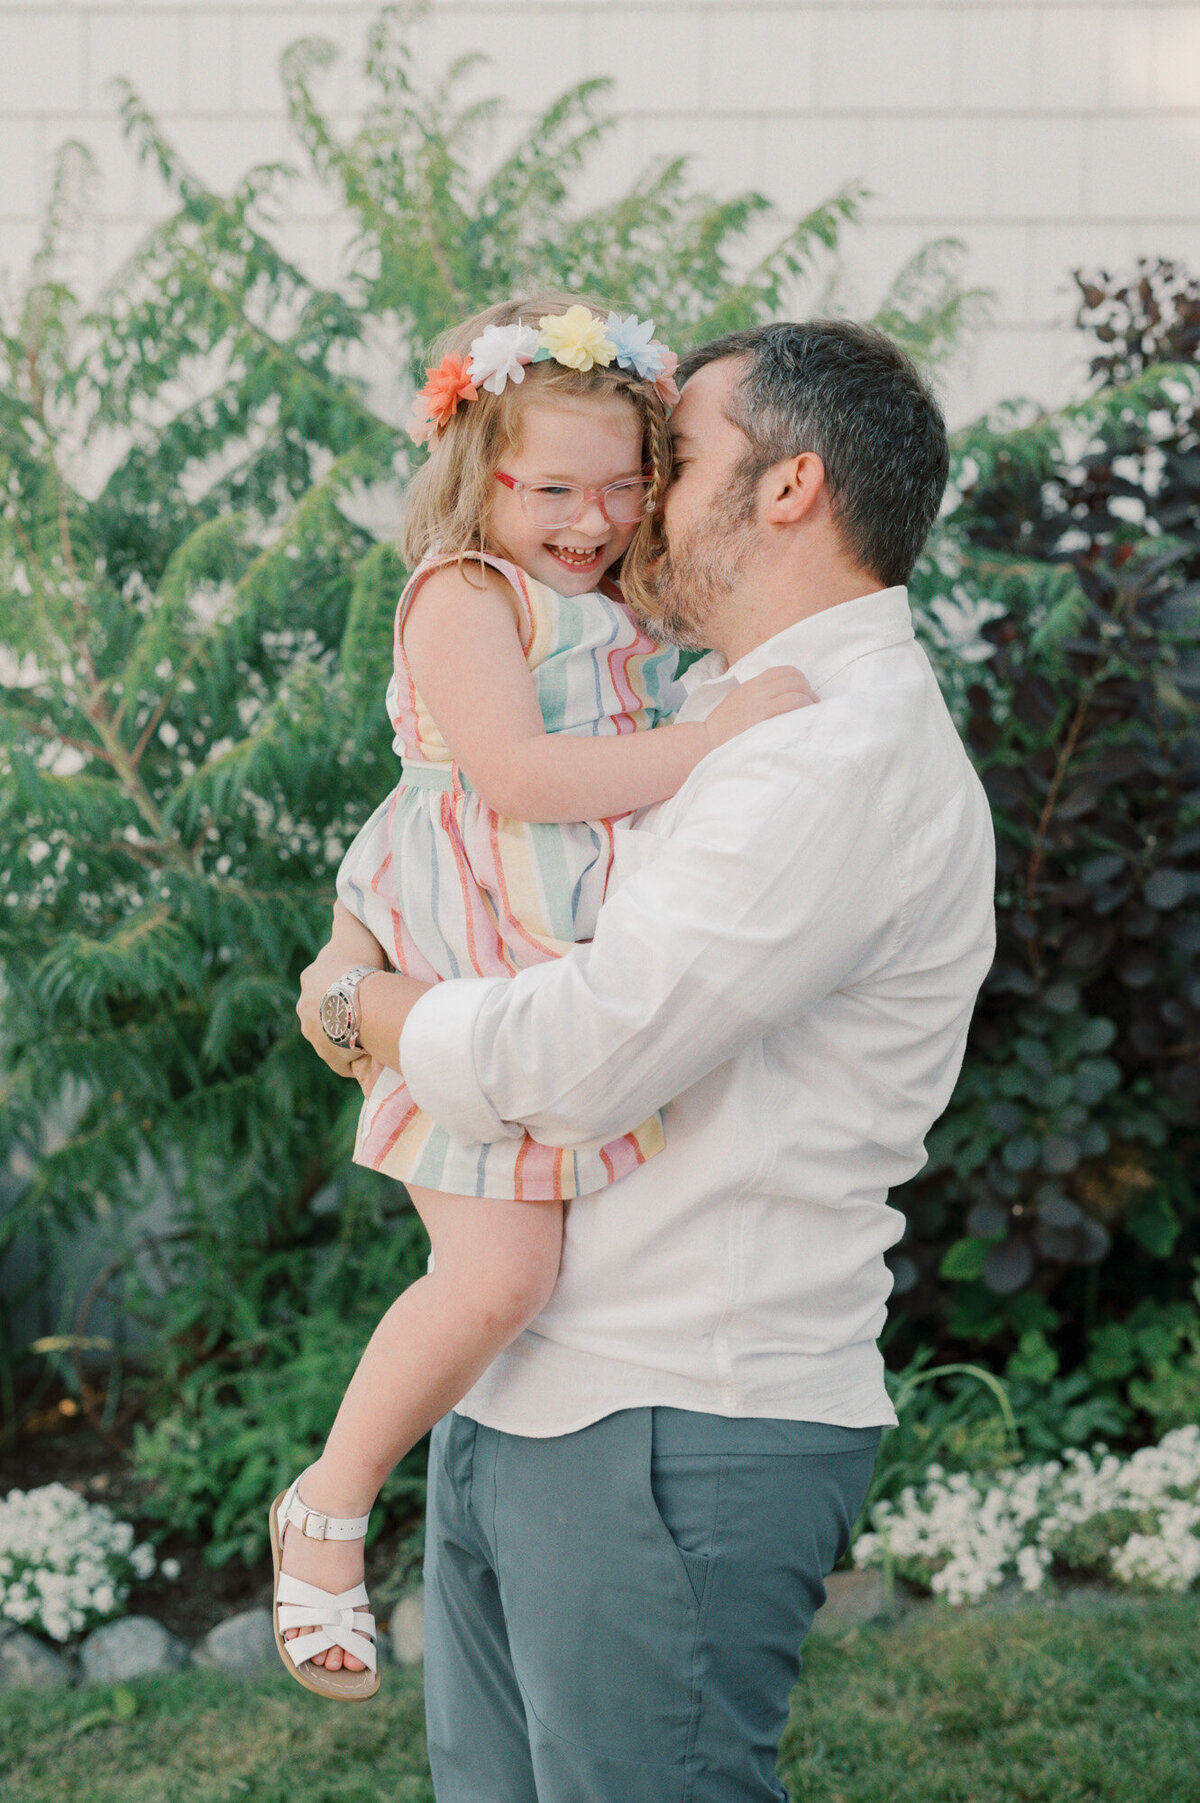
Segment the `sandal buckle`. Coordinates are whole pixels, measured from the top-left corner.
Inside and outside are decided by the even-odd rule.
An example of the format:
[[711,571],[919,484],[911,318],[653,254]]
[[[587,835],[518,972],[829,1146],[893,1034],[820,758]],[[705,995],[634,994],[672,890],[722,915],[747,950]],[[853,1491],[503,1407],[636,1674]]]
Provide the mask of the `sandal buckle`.
[[302,1531],[305,1536],[324,1541],[326,1537],[327,1516],[323,1513],[306,1508]]

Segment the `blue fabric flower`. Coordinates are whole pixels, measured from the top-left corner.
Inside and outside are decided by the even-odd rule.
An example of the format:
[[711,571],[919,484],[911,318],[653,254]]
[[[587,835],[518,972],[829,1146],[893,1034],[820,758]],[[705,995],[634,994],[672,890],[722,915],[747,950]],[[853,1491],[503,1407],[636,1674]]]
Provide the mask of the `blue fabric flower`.
[[619,367],[633,370],[641,379],[652,380],[663,371],[663,346],[653,341],[654,321],[640,322],[634,313],[624,318],[610,311],[605,327],[606,336],[615,347],[615,359]]

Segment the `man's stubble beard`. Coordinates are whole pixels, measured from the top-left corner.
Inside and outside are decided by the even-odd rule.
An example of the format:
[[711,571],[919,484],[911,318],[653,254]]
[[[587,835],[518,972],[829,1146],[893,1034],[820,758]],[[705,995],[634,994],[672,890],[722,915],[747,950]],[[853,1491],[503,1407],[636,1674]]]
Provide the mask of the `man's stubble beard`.
[[707,648],[711,640],[706,636],[719,603],[734,590],[759,539],[755,521],[759,471],[745,464],[736,469],[728,491],[704,523],[676,536],[663,551],[654,575],[655,611],[647,622],[655,639],[690,650]]

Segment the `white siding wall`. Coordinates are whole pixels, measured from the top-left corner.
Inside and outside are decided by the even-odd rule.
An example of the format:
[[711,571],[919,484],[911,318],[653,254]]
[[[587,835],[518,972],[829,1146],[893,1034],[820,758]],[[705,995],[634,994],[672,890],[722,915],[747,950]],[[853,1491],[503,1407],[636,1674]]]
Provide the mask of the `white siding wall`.
[[[697,182],[727,193],[752,184],[794,216],[851,176],[873,189],[864,227],[847,235],[840,294],[847,307],[869,309],[903,258],[929,237],[953,233],[969,245],[969,279],[997,290],[996,318],[951,383],[951,412],[959,420],[998,395],[1026,391],[1050,402],[1066,394],[1079,369],[1079,349],[1067,328],[1072,302],[1066,271],[1078,263],[1125,267],[1137,253],[1178,255],[1200,273],[1200,6],[1179,0],[1020,4],[993,0],[661,0],[640,6],[582,0],[437,0],[419,35],[435,67],[456,51],[479,48],[494,60],[474,88],[508,97],[502,134],[569,83],[589,74],[612,74],[619,127],[592,178],[591,194],[624,185],[648,157],[688,152]],[[119,133],[108,83],[118,73],[131,78],[195,168],[212,183],[229,183],[252,162],[289,153],[277,64],[284,45],[309,32],[332,39],[343,51],[322,92],[349,125],[361,90],[357,70],[373,4],[248,0],[0,0],[0,266],[25,266],[54,146],[77,135],[97,151],[104,174],[99,224],[88,244],[88,279],[102,279],[165,203],[155,176],[137,168]],[[288,242],[317,275],[333,273],[341,229],[325,197],[299,192]]]

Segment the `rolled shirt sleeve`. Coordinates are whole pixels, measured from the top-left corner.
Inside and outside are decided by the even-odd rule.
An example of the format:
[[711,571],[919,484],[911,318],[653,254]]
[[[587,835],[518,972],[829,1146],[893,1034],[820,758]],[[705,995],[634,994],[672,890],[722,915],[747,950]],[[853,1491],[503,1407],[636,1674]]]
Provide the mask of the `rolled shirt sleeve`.
[[452,1134],[484,1142],[528,1131],[540,1142],[567,1147],[621,1135],[737,1052],[885,961],[900,932],[905,911],[891,833],[865,777],[855,761],[801,750],[779,722],[770,722],[709,755],[672,805],[670,832],[639,848],[645,859],[603,904],[593,941],[509,979],[463,979],[441,983],[414,1007],[400,1040],[400,1064],[414,1100]]
[[441,1125],[459,1138],[484,1144],[523,1134],[521,1123],[502,1119],[480,1085],[473,1052],[481,1007],[490,990],[510,991],[510,980],[492,977],[449,979],[427,990],[410,1012],[400,1038],[400,1064],[413,1099]]

